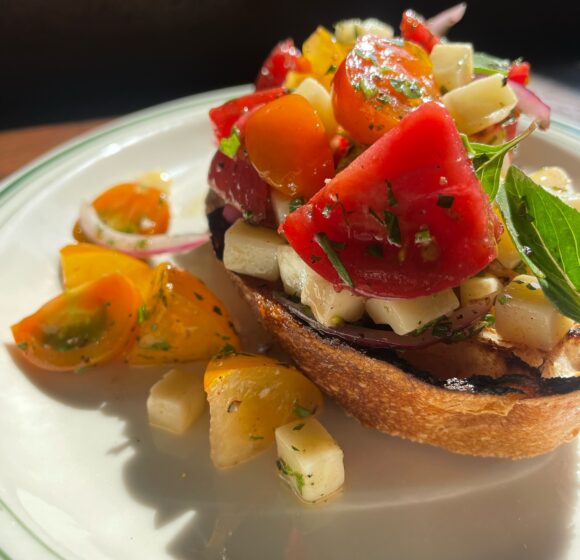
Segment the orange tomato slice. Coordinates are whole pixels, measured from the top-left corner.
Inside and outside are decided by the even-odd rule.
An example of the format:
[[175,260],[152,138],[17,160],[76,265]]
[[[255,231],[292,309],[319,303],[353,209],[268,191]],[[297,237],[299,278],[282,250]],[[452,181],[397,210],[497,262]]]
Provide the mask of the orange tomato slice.
[[228,312],[223,304],[205,285],[200,279],[167,263],[162,263],[155,268],[152,283],[145,305],[139,310],[139,328],[137,342],[127,355],[127,362],[134,365],[145,365],[208,359],[228,344],[239,350],[240,342],[231,322]]
[[67,371],[77,370],[105,362],[114,358],[124,351],[134,336],[138,310],[141,300],[140,294],[129,280],[118,274],[112,274],[63,293],[42,306],[37,312],[11,327],[15,342],[27,360],[43,369]]
[[144,299],[148,294],[153,272],[152,268],[142,261],[114,250],[88,243],[80,243],[63,247],[60,251],[63,282],[66,289],[75,288],[87,282],[93,281],[108,274],[117,273],[121,274],[132,281],[138,289]]
[[[150,186],[145,182],[131,182],[116,185],[106,190],[95,199],[92,204],[102,221],[112,228],[125,233],[145,235],[161,234],[167,231],[170,219],[170,212],[166,192],[156,187]],[[73,237],[78,241],[83,242],[88,240],[77,223],[73,230]]]
[[332,153],[323,123],[314,109],[306,99],[299,95],[286,95],[267,104],[254,112],[248,119],[245,132],[245,144],[251,161],[261,177],[272,186],[284,194],[293,197],[302,196],[308,199],[324,185],[326,179],[334,176],[334,165]]
[[432,73],[432,67],[428,54],[419,46],[410,42],[388,39],[368,35],[360,38],[340,66],[333,80],[333,105],[335,117],[339,124],[345,128],[356,141],[370,145],[399,123],[404,116],[415,109],[424,102],[440,98]]

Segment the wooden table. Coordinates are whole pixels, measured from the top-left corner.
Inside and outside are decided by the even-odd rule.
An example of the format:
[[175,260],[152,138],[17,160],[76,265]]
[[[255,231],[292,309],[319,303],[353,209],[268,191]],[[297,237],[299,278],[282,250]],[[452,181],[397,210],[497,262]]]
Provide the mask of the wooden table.
[[[105,123],[111,119],[97,119],[84,121],[34,127],[4,131],[0,131],[0,180],[30,161],[52,148],[80,134]],[[580,94],[576,91],[566,87],[556,82],[539,77],[535,77],[531,86],[534,91],[552,107],[554,113],[560,115],[573,122],[580,123]]]

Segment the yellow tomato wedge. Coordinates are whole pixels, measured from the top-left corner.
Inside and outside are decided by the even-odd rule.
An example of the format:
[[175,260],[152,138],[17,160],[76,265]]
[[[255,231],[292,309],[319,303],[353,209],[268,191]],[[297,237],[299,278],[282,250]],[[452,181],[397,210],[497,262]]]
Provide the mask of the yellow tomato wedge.
[[14,340],[26,359],[43,369],[54,370],[76,370],[105,362],[121,354],[132,341],[134,337],[137,313],[141,300],[139,293],[131,282],[119,274],[111,274],[71,290],[66,291],[44,305],[35,313],[12,326]]
[[208,359],[228,343],[238,350],[240,344],[239,339],[234,329],[228,312],[223,304],[205,285],[200,279],[167,263],[156,266],[145,304],[139,311],[139,325],[137,342],[127,355],[127,362],[134,365],[147,365]]
[[264,356],[236,353],[232,347],[219,354],[208,365],[204,379],[204,385],[210,408],[210,440],[212,461],[218,468],[226,468],[251,459],[273,443],[275,429],[289,422],[315,414],[322,408],[323,398],[317,387],[295,368]]
[[60,251],[63,282],[66,289],[75,288],[87,282],[93,281],[107,274],[116,273],[121,274],[133,282],[144,298],[148,295],[153,271],[145,262],[117,251],[88,243],[80,243],[65,246]]

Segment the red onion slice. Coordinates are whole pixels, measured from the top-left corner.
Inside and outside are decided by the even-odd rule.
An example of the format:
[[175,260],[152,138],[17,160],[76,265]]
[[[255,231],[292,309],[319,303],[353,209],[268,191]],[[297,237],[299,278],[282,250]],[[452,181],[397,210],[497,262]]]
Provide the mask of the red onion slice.
[[123,233],[111,228],[101,220],[92,204],[84,203],[81,208],[79,223],[86,236],[96,244],[117,250],[126,254],[139,258],[147,258],[155,255],[169,253],[181,253],[189,251],[209,241],[209,233],[174,235],[144,235]]
[[525,86],[512,80],[508,81],[510,87],[512,88],[518,99],[518,103],[517,107],[525,114],[535,119],[538,123],[540,128],[545,130],[550,126],[550,120],[551,108],[546,104],[533,92]]
[[336,337],[353,345],[370,348],[382,348],[403,349],[427,347],[436,343],[456,338],[463,333],[466,337],[471,335],[468,329],[485,316],[493,304],[491,297],[478,300],[451,313],[447,318],[446,328],[450,336],[439,336],[434,333],[432,328],[418,335],[398,335],[392,331],[381,329],[377,329],[348,324],[335,327],[324,326],[311,316],[307,307],[292,301],[283,294],[275,293],[274,298],[294,315],[316,330],[327,335]]
[[439,37],[444,36],[448,31],[452,27],[460,21],[464,16],[467,6],[465,2],[456,5],[443,11],[427,20],[427,26],[433,34]]
[[226,221],[230,224],[232,224],[242,217],[242,212],[234,206],[227,203],[223,208],[223,216]]

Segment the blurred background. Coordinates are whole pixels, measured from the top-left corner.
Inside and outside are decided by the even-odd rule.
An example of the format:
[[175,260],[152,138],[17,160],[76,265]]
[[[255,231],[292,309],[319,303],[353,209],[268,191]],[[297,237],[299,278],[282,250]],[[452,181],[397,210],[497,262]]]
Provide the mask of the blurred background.
[[[403,10],[409,6],[428,17],[451,5],[454,1],[398,0],[317,1],[215,0],[0,0],[0,129],[119,115],[165,101],[202,91],[253,81],[263,60],[278,40],[291,35],[299,46],[319,23],[329,27],[338,20],[349,17],[377,17],[397,27]],[[547,3],[501,0],[470,0],[465,18],[450,34],[450,39],[474,42],[476,49],[509,58],[523,57],[532,62],[532,71],[580,90],[580,49],[577,38],[580,21],[580,1],[553,0]]]

